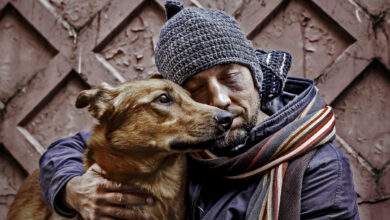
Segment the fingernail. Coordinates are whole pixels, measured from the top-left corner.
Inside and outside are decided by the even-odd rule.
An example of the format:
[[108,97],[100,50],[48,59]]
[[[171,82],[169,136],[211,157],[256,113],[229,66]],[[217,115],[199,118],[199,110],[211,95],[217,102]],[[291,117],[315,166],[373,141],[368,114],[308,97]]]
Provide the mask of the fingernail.
[[146,199],[146,203],[150,205],[154,203],[154,199],[150,197],[147,197]]

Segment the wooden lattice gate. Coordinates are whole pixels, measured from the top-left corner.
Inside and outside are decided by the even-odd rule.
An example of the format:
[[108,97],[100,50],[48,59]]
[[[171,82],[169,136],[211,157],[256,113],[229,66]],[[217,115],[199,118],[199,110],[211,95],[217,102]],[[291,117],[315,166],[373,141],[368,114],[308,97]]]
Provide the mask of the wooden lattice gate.
[[[160,28],[164,22],[163,1],[157,0],[0,0],[0,209],[0,219],[5,219],[7,208],[26,174],[37,168],[39,157],[48,145],[56,139],[90,127],[91,119],[85,112],[74,108],[74,100],[79,91],[104,81],[115,84],[128,80],[144,78],[155,72],[153,51]],[[384,0],[216,0],[186,0],[186,5],[222,9],[236,17],[256,47],[286,50],[292,53],[294,61],[290,75],[314,79],[326,100],[334,106],[337,114],[338,140],[348,154],[353,168],[362,219],[386,219],[390,205],[390,103],[387,96],[390,92],[389,70],[390,66],[390,0]]]

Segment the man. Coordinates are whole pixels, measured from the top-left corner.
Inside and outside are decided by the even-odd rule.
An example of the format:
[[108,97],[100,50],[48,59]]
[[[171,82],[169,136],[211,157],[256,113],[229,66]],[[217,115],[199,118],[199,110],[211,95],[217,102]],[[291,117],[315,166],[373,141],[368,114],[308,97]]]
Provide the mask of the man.
[[[254,49],[241,31],[236,21],[221,11],[195,8],[184,8],[176,1],[167,1],[166,6],[168,20],[162,29],[156,51],[156,65],[163,77],[179,84],[189,91],[194,100],[227,110],[234,115],[232,127],[225,138],[220,140],[217,146],[212,146],[212,151],[192,155],[189,159],[188,205],[186,209],[190,219],[359,219],[356,201],[356,194],[353,188],[352,176],[347,159],[334,144],[334,117],[330,107],[323,103],[312,81],[293,78],[286,79],[291,60],[290,55],[284,52],[267,52]],[[95,175],[96,172],[105,172],[95,165],[84,173],[82,163],[82,155],[89,133],[81,132],[75,136],[57,141],[50,146],[40,160],[41,174],[41,185],[47,202],[61,215],[72,217],[78,212],[84,219],[132,219],[147,218],[147,216],[132,216],[125,210],[130,206],[153,205],[153,198],[128,186],[115,184]]]

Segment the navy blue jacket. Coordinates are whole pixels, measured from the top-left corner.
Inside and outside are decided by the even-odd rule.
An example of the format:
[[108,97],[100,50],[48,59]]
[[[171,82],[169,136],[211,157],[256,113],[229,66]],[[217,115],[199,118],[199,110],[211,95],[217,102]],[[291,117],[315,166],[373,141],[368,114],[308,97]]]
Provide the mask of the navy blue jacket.
[[[357,196],[353,186],[352,175],[348,160],[336,144],[332,142],[322,146],[317,150],[305,171],[302,187],[301,198],[301,219],[359,219],[357,204]],[[69,179],[84,173],[82,162],[83,152],[90,133],[86,132],[81,132],[71,137],[61,139],[50,145],[40,160],[41,178],[41,185],[45,200],[61,215],[70,217],[76,213],[68,209],[61,203],[62,190]],[[227,184],[223,182],[208,181],[190,173],[189,178],[192,183],[200,181],[203,187],[200,193],[193,187],[198,184],[189,184],[188,208],[190,217],[194,219],[244,219],[249,201],[257,185],[256,179],[238,184]],[[275,112],[294,98],[298,98],[302,89],[297,90],[296,94],[291,94],[291,89],[298,88],[299,81],[289,80],[285,86],[290,88],[290,92],[283,95],[275,100],[269,108],[270,113]],[[315,86],[312,82],[305,80],[304,86]]]

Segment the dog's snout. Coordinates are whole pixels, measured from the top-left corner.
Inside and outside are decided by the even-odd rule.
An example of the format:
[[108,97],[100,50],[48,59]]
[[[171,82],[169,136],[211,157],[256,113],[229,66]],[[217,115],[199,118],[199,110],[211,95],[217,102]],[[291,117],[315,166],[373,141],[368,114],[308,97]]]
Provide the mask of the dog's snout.
[[224,111],[217,113],[214,117],[214,118],[217,124],[218,129],[222,132],[229,130],[232,124],[233,119],[233,115],[230,113],[226,111]]

